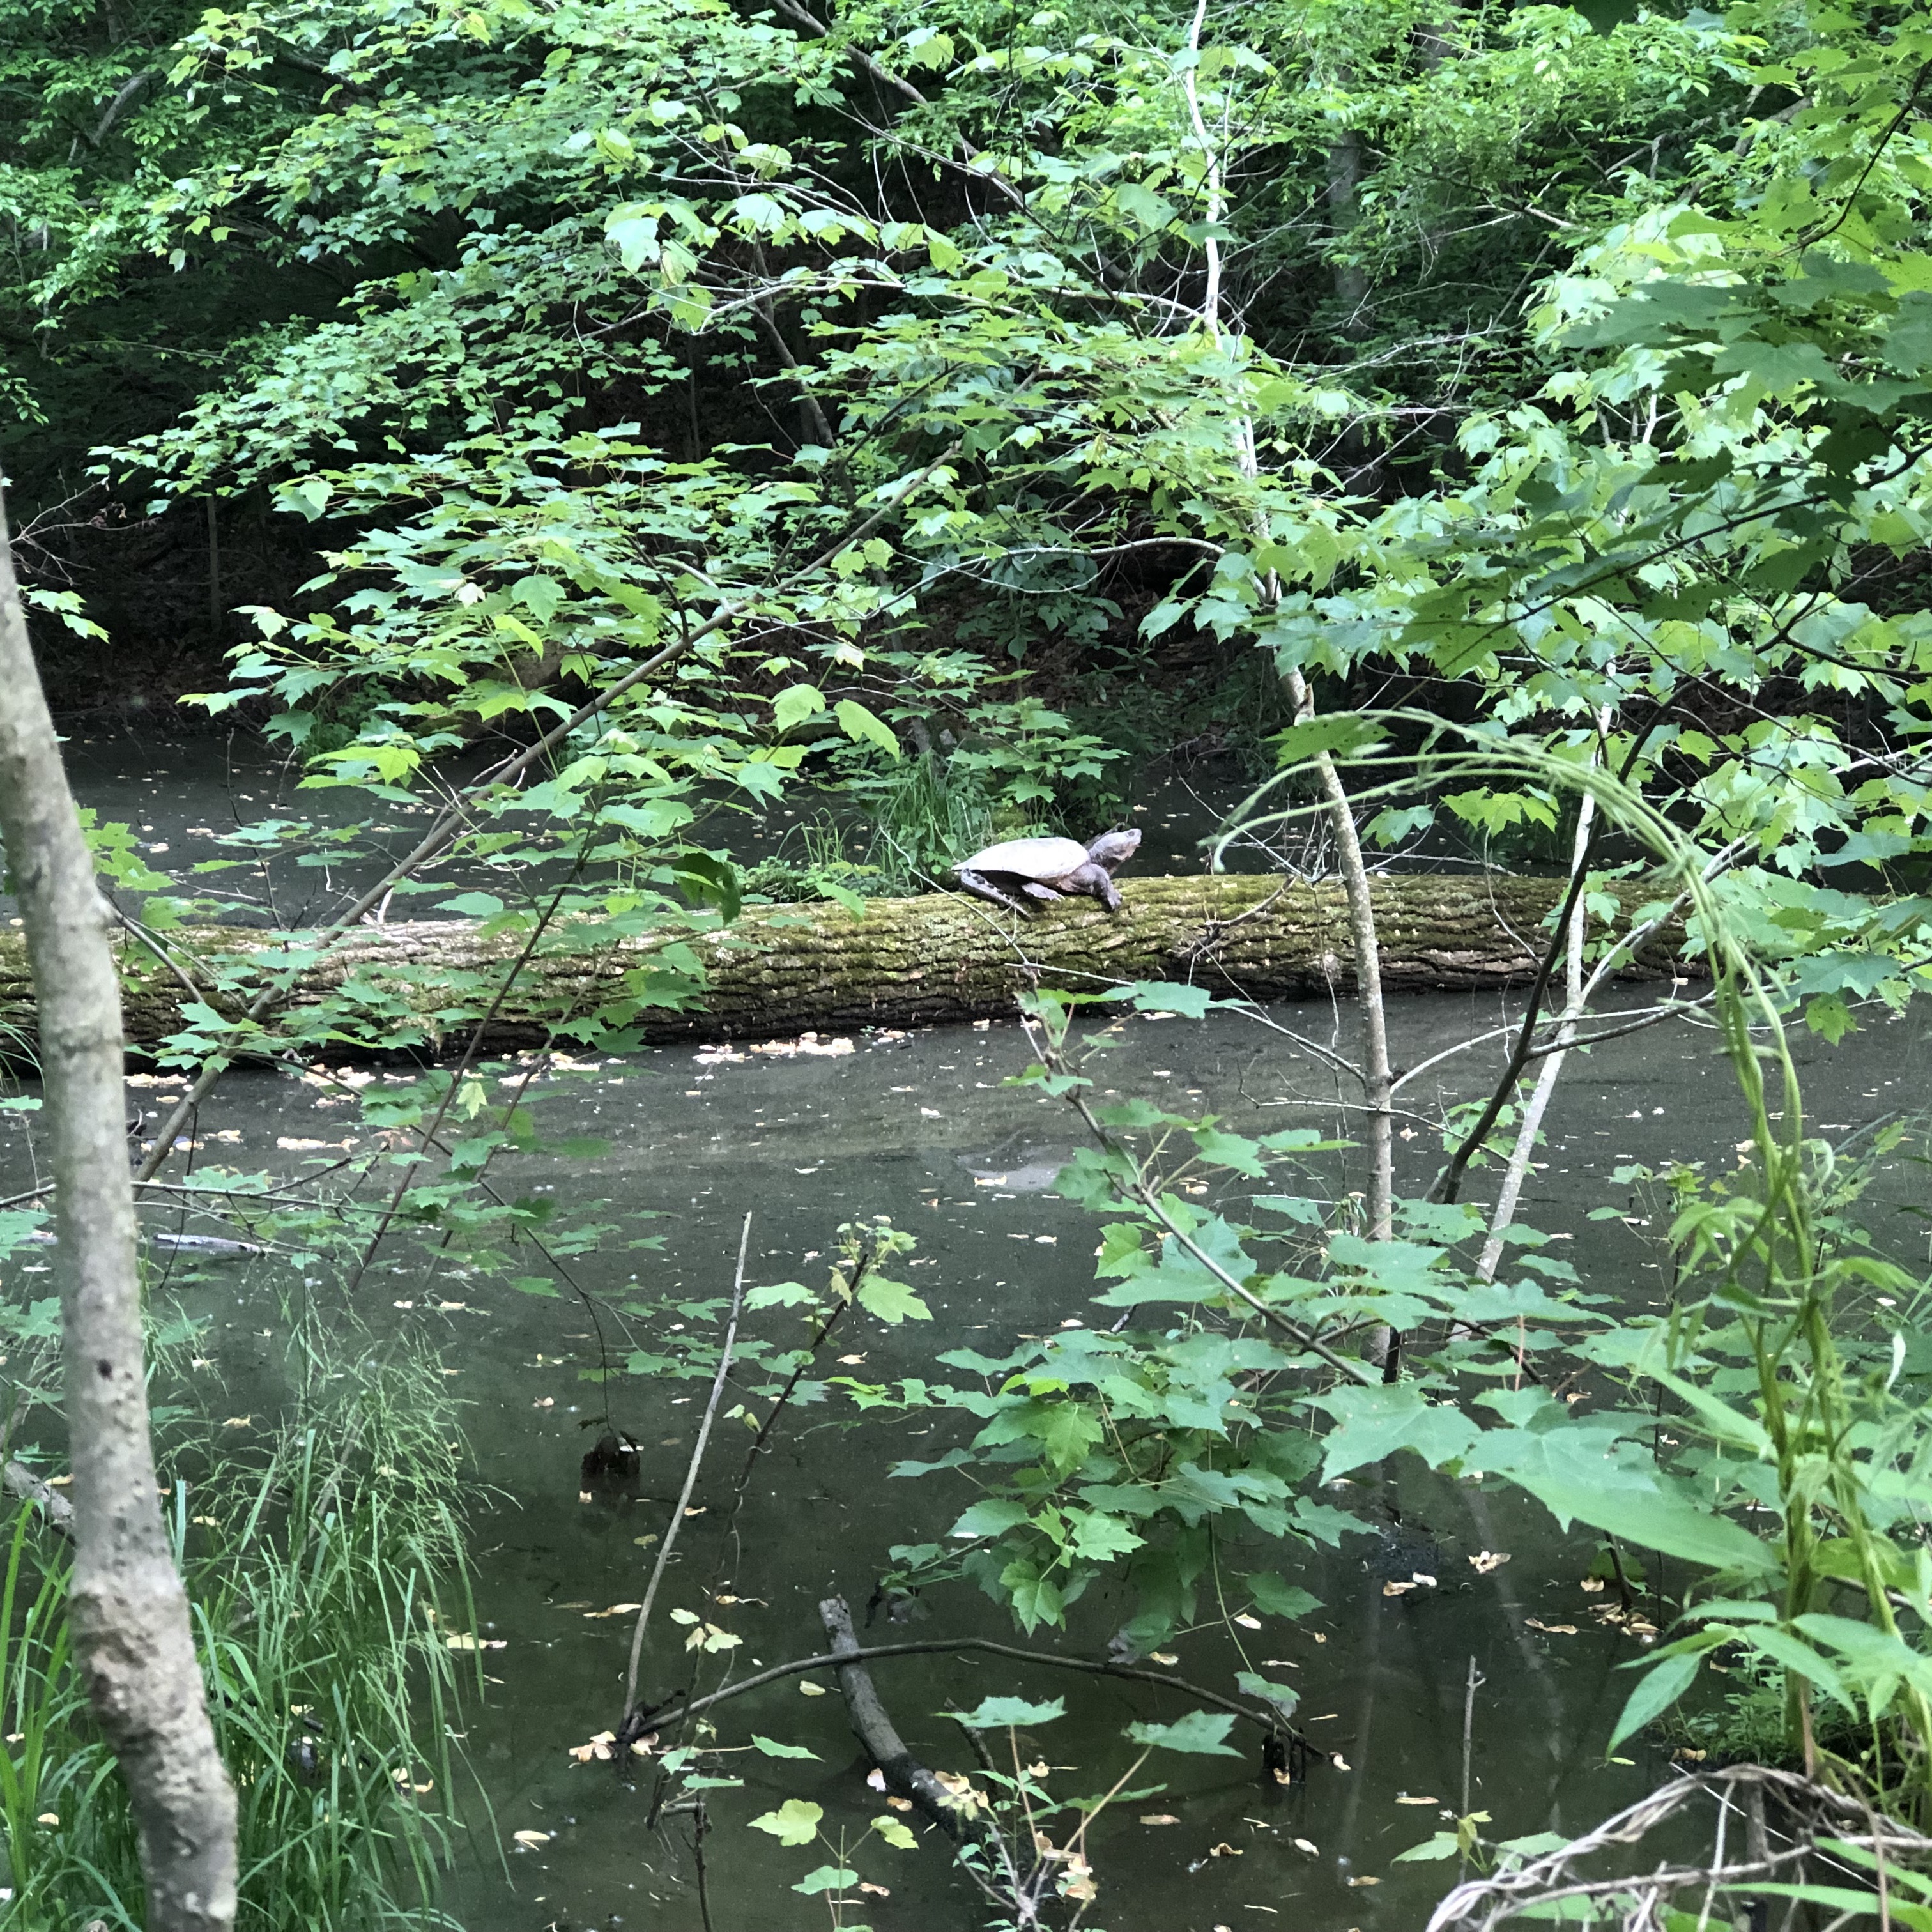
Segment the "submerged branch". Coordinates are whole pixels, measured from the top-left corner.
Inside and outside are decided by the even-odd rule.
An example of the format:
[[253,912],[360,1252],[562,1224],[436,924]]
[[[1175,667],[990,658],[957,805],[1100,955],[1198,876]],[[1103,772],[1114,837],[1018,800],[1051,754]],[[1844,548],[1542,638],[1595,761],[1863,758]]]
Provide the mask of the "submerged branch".
[[1154,1684],[1229,1712],[1266,1733],[1290,1736],[1318,1757],[1329,1756],[1274,1714],[1262,1711],[1165,1671],[1150,1670],[1101,1660],[1032,1652],[989,1639],[959,1637],[862,1647],[847,1654],[818,1654],[767,1668],[684,1706],[659,1728],[674,1730],[710,1706],[791,1676],[837,1667],[852,1661],[974,1652],[998,1656],[1020,1662]]

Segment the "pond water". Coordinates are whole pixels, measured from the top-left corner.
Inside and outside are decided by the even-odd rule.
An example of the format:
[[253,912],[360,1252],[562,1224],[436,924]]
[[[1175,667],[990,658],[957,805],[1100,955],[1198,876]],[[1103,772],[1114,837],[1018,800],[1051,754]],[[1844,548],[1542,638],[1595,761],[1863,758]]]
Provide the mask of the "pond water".
[[[698,1924],[685,1820],[646,1829],[650,1784],[569,1754],[617,1719],[631,1619],[592,1613],[639,1598],[704,1403],[702,1384],[578,1378],[632,1346],[613,1309],[627,1294],[725,1294],[747,1212],[753,1282],[818,1279],[841,1222],[884,1215],[919,1239],[908,1280],[932,1305],[931,1324],[855,1320],[839,1332],[850,1373],[874,1382],[932,1372],[932,1355],[963,1345],[998,1356],[1018,1336],[1109,1316],[1092,1306],[1096,1221],[1050,1191],[1078,1124],[1058,1104],[1002,1084],[1030,1058],[1016,1025],[851,1040],[849,1051],[783,1053],[667,1048],[548,1075],[540,1082],[552,1130],[599,1136],[609,1150],[591,1159],[504,1161],[499,1178],[575,1206],[602,1201],[624,1232],[572,1270],[603,1310],[594,1325],[578,1300],[535,1299],[405,1250],[364,1278],[357,1312],[375,1332],[426,1336],[466,1407],[478,1613],[490,1638],[488,1696],[465,1718],[478,1856],[452,1874],[446,1906],[472,1932]],[[1358,1482],[1347,1499],[1387,1532],[1304,1552],[1264,1545],[1234,1567],[1277,1568],[1323,1601],[1308,1618],[1235,1634],[1220,1622],[1172,1643],[1174,1675],[1226,1691],[1244,1666],[1297,1684],[1304,1730],[1337,1759],[1280,1788],[1252,1760],[1160,1755],[1089,1834],[1100,1897],[1089,1922],[1114,1932],[1202,1932],[1292,1922],[1301,1932],[1418,1928],[1455,1867],[1392,1862],[1460,1808],[1470,1674],[1469,1796],[1498,1836],[1578,1830],[1631,1800],[1666,1770],[1647,1746],[1602,1756],[1638,1645],[1600,1624],[1582,1583],[1596,1544],[1528,1504],[1411,1469]],[[733,1674],[823,1650],[818,1600],[840,1592],[862,1618],[890,1545],[940,1539],[972,1493],[957,1474],[887,1480],[892,1462],[941,1453],[956,1420],[856,1420],[836,1399],[790,1412],[733,1522],[728,1507],[746,1439],[734,1424],[716,1444],[663,1592],[644,1683],[661,1696],[688,1677],[669,1608],[701,1610],[740,1636]],[[1644,1228],[1587,1220],[1620,1163],[1686,1158],[1725,1166],[1744,1126],[1712,1036],[1679,1025],[1598,1048],[1560,1090],[1527,1214],[1566,1245],[1589,1288],[1639,1304],[1661,1301],[1660,1260]],[[826,1832],[861,1833],[880,1808],[838,1696],[808,1696],[794,1677],[725,1705],[715,1714],[739,1788],[713,1792],[709,1903],[716,1932],[832,1923],[824,1904],[788,1889],[825,1853],[783,1847],[746,1822],[792,1796],[822,1804]],[[1104,1790],[1133,1760],[1124,1726],[1195,1708],[1185,1694],[987,1657],[937,1654],[874,1664],[877,1688],[916,1756],[944,1769],[972,1768],[944,1709],[997,1693],[1066,1699],[1069,1715],[1032,1735],[1062,1792]],[[1283,1038],[1236,1017],[1137,1018],[1109,1028],[1106,1084],[1220,1113],[1240,1131],[1333,1122],[1330,1082]],[[1834,1051],[1807,1046],[1808,1111],[1822,1130],[1847,1138],[1918,1104],[1926,1066],[1920,1027],[1906,1020],[1870,1028]],[[282,1342],[274,1267],[243,1258],[200,1265],[180,1286],[228,1390],[272,1394]],[[297,1173],[310,1154],[277,1143],[347,1138],[328,1096],[286,1076],[235,1073],[204,1112],[201,1132],[238,1135],[223,1158]],[[1096,1657],[1132,1606],[1097,1588],[1072,1608],[1068,1630],[1025,1638],[968,1583],[928,1591],[902,1624],[878,1614],[867,1642],[986,1636],[1037,1650]],[[935,1840],[906,1854],[869,1844],[858,1861],[877,1928],[976,1927],[985,1912]],[[1502,1002],[1440,994],[1396,1003],[1394,1057],[1408,1065],[1501,1018]],[[578,1462],[608,1418],[649,1447],[634,1501],[580,1502]],[[145,776],[130,801],[91,786],[104,812],[156,827],[214,824],[208,782]],[[1920,1193],[1906,1150],[1880,1177],[1870,1218],[1904,1250],[1924,1238],[1904,1214]],[[1484,1090],[1492,1061],[1480,1052],[1450,1064],[1414,1104],[1424,1112]],[[1400,1146],[1403,1184],[1425,1185],[1438,1146],[1421,1126]],[[1322,1038],[1352,1017],[1312,1003],[1280,1016]],[[772,1760],[746,1748],[754,1732],[811,1750],[812,1760]],[[757,1330],[791,1346],[797,1318],[772,1310]],[[1420,1569],[1437,1582],[1391,1598],[1382,1584]],[[517,1850],[517,1831],[553,1834]]]

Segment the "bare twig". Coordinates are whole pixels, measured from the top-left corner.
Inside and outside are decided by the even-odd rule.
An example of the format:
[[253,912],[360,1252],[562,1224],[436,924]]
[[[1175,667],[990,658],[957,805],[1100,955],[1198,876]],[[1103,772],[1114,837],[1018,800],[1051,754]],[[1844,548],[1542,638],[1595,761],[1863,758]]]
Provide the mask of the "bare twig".
[[10,1458],[0,1472],[0,1486],[16,1498],[38,1504],[55,1531],[70,1539],[73,1534],[73,1508],[68,1499],[26,1465]]
[[[1658,1908],[1681,1892],[1750,1888],[1754,1881],[1804,1875],[1808,1862],[1817,1858],[1842,1881],[1849,1868],[1832,1853],[1834,1844],[1870,1852],[1876,1860],[1904,1853],[1922,1868],[1932,1856],[1932,1840],[1889,1817],[1875,1815],[1864,1802],[1796,1773],[1746,1763],[1699,1775],[1679,1777],[1558,1850],[1521,1866],[1461,1883],[1442,1901],[1428,1923],[1427,1932],[1490,1932],[1529,1915],[1546,1921],[1562,1901],[1642,1894],[1628,1907],[1593,1916],[1592,1921],[1636,1932],[1663,1923]],[[1707,1865],[1660,1864],[1636,1880],[1633,1870],[1646,1837],[1696,1802],[1718,1800],[1720,1836],[1713,1861]],[[1777,1850],[1763,1826],[1748,1832],[1742,1857],[1727,1860],[1720,1831],[1732,1806],[1737,1805],[1749,1824],[1761,1816],[1767,1794],[1777,1798],[1786,1834]],[[1581,1876],[1583,1870],[1604,1873],[1605,1853],[1619,1853],[1606,1876]]]
[[[1556,969],[1567,952],[1574,952],[1575,920],[1583,902],[1591,864],[1601,832],[1602,822],[1594,812],[1592,794],[1585,788],[1582,797],[1593,802],[1587,817],[1581,809],[1569,883],[1530,991],[1521,1027],[1503,1072],[1475,1122],[1453,1154],[1430,1192],[1430,1199],[1454,1203],[1469,1162],[1483,1146],[1528,1065],[1541,1015],[1542,1003]],[[1619,784],[1627,782],[1658,726],[1654,724],[1635,734],[1618,777]],[[1580,1007],[1586,990],[1578,985],[1568,1004],[1573,1010]]]
[[1478,1670],[1476,1657],[1472,1654],[1468,1660],[1462,1731],[1460,1816],[1468,1816],[1472,1807],[1472,1775],[1474,1707],[1476,1692],[1486,1680]]
[[[1138,1162],[1133,1163],[1136,1178],[1131,1190],[1132,1197],[1196,1262],[1215,1276],[1226,1290],[1268,1322],[1350,1380],[1360,1382],[1376,1378],[1362,1363],[1336,1354],[1321,1334],[1308,1329],[1262,1300],[1175,1222],[1158,1196],[1140,1175]],[[1112,1151],[1123,1151],[1076,1090],[1067,1096],[1098,1143]],[[1043,1060],[1052,1064],[1058,1058],[1049,1046],[1035,1033],[1030,1019],[1022,1019]]]
[[[1225,1711],[1268,1733],[1286,1733],[1318,1755],[1329,1756],[1272,1713],[1262,1712],[1167,1672],[1149,1670],[1107,1661],[1031,1652],[990,1640],[966,1637],[919,1640],[898,1644],[864,1647],[850,1655],[865,1660],[973,1652],[1002,1657],[1019,1662],[1156,1685]],[[677,1729],[704,1709],[769,1684],[812,1671],[840,1667],[841,1657],[822,1654],[772,1666],[681,1707],[675,1716],[665,1718],[662,1729]]]
[[626,1719],[636,1707],[638,1680],[649,1619],[701,1468],[712,1423],[728,1378],[744,1297],[745,1274],[752,1216],[748,1211],[744,1219],[731,1301],[717,1369],[688,1466],[682,1488],[668,1523],[634,1628],[626,1672],[624,1708]]
[[[1366,1207],[1366,1234],[1370,1240],[1388,1240],[1393,1233],[1393,1071],[1390,1060],[1378,938],[1370,878],[1354,822],[1352,804],[1332,755],[1324,749],[1314,760],[1333,826],[1350,920],[1358,998],[1362,1009],[1362,1052],[1359,1075],[1368,1114],[1369,1184]],[[1300,671],[1292,669],[1286,682],[1298,724],[1313,717],[1313,698]]]
[[[1555,1090],[1583,1011],[1584,950],[1588,908],[1583,898],[1573,890],[1562,930],[1565,951],[1566,998],[1556,1034],[1556,1048],[1546,1055],[1520,1120],[1476,1270],[1479,1279],[1492,1281],[1502,1257],[1506,1234],[1514,1219],[1540,1133],[1541,1122]],[[1595,796],[1587,790],[1580,795],[1572,851],[1572,872],[1580,878],[1586,870],[1593,847],[1596,811]],[[1609,729],[1607,709],[1598,717],[1599,737]],[[1526,1066],[1531,1049],[1519,1042],[1520,1057]]]
[[[501,976],[488,1010],[477,1019],[461,1058],[450,1078],[434,1115],[420,1136],[424,1148],[435,1139],[481,1049],[487,1031],[543,939],[563,901],[581,872],[587,850],[580,844],[575,866],[533,922],[524,944],[507,972]],[[414,1167],[406,1159],[402,1164],[397,1182],[342,1292],[345,1297],[353,1294],[368,1270],[413,1183]],[[515,1100],[520,1102],[536,1071],[532,1066],[518,1087]]]

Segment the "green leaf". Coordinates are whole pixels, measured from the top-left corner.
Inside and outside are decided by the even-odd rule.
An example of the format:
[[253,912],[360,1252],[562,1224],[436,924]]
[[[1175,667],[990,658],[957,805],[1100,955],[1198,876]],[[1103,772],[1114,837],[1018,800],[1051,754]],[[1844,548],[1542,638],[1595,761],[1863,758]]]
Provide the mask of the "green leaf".
[[1203,1159],[1232,1169],[1250,1178],[1263,1178],[1266,1172],[1256,1143],[1244,1136],[1230,1134],[1210,1126],[1192,1130],[1192,1136]]
[[1778,1568],[1776,1551],[1732,1520],[1664,1486],[1664,1479],[1646,1460],[1618,1460],[1610,1434],[1585,1426],[1538,1431],[1520,1430],[1490,1431],[1468,1454],[1469,1462],[1505,1475],[1543,1502],[1564,1526],[1574,1520],[1607,1532],[1638,1549],[1653,1549],[1712,1570],[1733,1569],[1756,1574]]
[[1118,989],[1121,995],[1129,998],[1136,1010],[1147,1012],[1172,1013],[1192,1018],[1201,1018],[1217,1004],[1206,987],[1167,982],[1134,982]]
[[[1796,1884],[1782,1882],[1760,1882],[1741,1884],[1731,1888],[1744,1894],[1794,1899],[1826,1907],[1838,1916],[1829,1922],[1838,1924],[1852,1916],[1870,1919],[1878,1916],[1878,1901],[1876,1893],[1816,1883]],[[1888,1901],[1892,1922],[1910,1932],[1932,1932],[1932,1908],[1898,1899],[1895,1895]]]
[[1013,1613],[1028,1635],[1041,1623],[1058,1627],[1063,1622],[1064,1600],[1058,1585],[1029,1559],[1022,1558],[1008,1564],[1000,1573],[999,1581],[1009,1593]]
[[1297,1620],[1322,1606],[1322,1602],[1304,1588],[1288,1584],[1274,1573],[1255,1573],[1242,1578],[1256,1607],[1266,1614]]
[[1606,1744],[1606,1753],[1614,1751],[1624,1740],[1652,1720],[1680,1697],[1696,1678],[1703,1658],[1700,1651],[1688,1651],[1660,1658],[1648,1669],[1631,1694]]
[[917,1841],[911,1829],[902,1820],[890,1816],[881,1816],[873,1820],[872,1831],[895,1850],[916,1850]]
[[987,1498],[968,1508],[946,1533],[952,1538],[974,1538],[999,1535],[1028,1521],[1030,1513],[1024,1505],[1009,1498]]
[[835,714],[841,727],[853,742],[871,742],[896,760],[902,755],[898,742],[891,728],[869,710],[854,700],[841,700],[835,707]]
[[969,1714],[950,1713],[954,1722],[970,1729],[986,1729],[1035,1725],[1053,1720],[1065,1714],[1065,1700],[1060,1696],[1044,1702],[1034,1702],[1015,1696],[988,1696]]
[[1910,1683],[1923,1695],[1932,1696],[1932,1660],[1928,1660],[1897,1636],[1860,1620],[1826,1613],[1807,1613],[1795,1619],[1795,1627],[1803,1634],[1840,1652],[1859,1677],[1868,1694],[1888,1678]]
[[787,1800],[781,1807],[750,1821],[751,1827],[768,1833],[784,1845],[796,1846],[810,1843],[815,1838],[824,1809],[816,1803],[796,1798]]
[[[1067,1511],[1072,1526],[1072,1544],[1076,1554],[1084,1560],[1097,1562],[1130,1554],[1144,1546],[1145,1540],[1118,1516],[1102,1511]],[[1083,1432],[1072,1446],[1076,1452],[1054,1456],[1056,1468],[1073,1468],[1085,1460],[1087,1450],[1101,1438],[1097,1429],[1090,1433]]]
[[727,923],[736,918],[741,904],[741,887],[737,870],[728,861],[707,853],[688,850],[680,853],[673,863],[673,871],[679,884],[697,905],[716,908]]
[[1164,229],[1174,220],[1177,212],[1172,203],[1139,183],[1126,182],[1116,187],[1113,197],[1117,206],[1143,230],[1150,232]]
[[1459,1835],[1454,1832],[1438,1832],[1426,1840],[1394,1856],[1391,1863],[1444,1859],[1457,1856],[1460,1846]]
[[1847,1035],[1858,1030],[1856,1018],[1843,994],[1834,992],[1820,994],[1808,1001],[1803,1012],[1808,1028],[1822,1038],[1834,1046]]
[[1475,1424],[1454,1405],[1430,1404],[1413,1383],[1345,1389],[1314,1400],[1314,1406],[1327,1409],[1341,1424],[1328,1438],[1321,1480],[1324,1480],[1387,1456],[1402,1448],[1412,1449],[1433,1468],[1467,1456],[1483,1433]]
[[1192,1754],[1240,1756],[1240,1753],[1224,1742],[1235,1720],[1232,1713],[1196,1711],[1168,1724],[1138,1723],[1129,1726],[1126,1735],[1134,1742],[1148,1746]]
[[1732,1636],[1818,1686],[1855,1718],[1858,1715],[1855,1700],[1839,1672],[1828,1660],[1790,1631],[1772,1625],[1753,1625],[1732,1630]]
[[791,1306],[816,1305],[818,1298],[813,1290],[794,1281],[752,1288],[746,1296],[746,1306],[753,1310],[777,1306]]
[[[859,1882],[856,1871],[838,1866],[829,1864],[818,1868],[790,1888],[795,1892],[810,1895],[844,1888]],[[754,1826],[762,1822],[754,1820]]]
[[907,1285],[870,1276],[859,1286],[856,1298],[860,1305],[873,1316],[892,1326],[908,1319],[932,1320],[931,1310]]
[[494,895],[478,891],[469,891],[438,903],[436,909],[451,911],[466,917],[484,920],[504,911],[504,901]]
[[1744,1450],[1760,1460],[1772,1460],[1775,1453],[1769,1434],[1756,1418],[1726,1405],[1698,1384],[1664,1369],[1646,1364],[1646,1373],[1676,1394],[1694,1411],[1708,1432],[1717,1440]]
[[1252,1208],[1278,1214],[1302,1226],[1320,1226],[1324,1218],[1325,1203],[1311,1198],[1258,1194],[1251,1198]]
[[1381,740],[1386,734],[1384,727],[1351,712],[1322,713],[1277,734],[1269,742],[1275,750],[1278,764],[1282,770],[1310,760],[1322,752],[1346,757]]
[[775,731],[782,735],[807,717],[823,712],[826,708],[824,697],[816,686],[798,683],[781,691],[772,701],[772,725]]
[[1251,1671],[1237,1672],[1237,1684],[1246,1694],[1273,1706],[1284,1717],[1291,1716],[1300,1702],[1300,1693],[1292,1686],[1274,1683]]
[[804,1747],[784,1744],[759,1734],[753,1734],[752,1741],[757,1749],[766,1756],[775,1758],[809,1760],[818,1762],[818,1754]]
[[284,500],[292,498],[296,506],[308,520],[314,522],[325,512],[332,494],[332,485],[324,478],[310,477],[284,487],[280,494]]

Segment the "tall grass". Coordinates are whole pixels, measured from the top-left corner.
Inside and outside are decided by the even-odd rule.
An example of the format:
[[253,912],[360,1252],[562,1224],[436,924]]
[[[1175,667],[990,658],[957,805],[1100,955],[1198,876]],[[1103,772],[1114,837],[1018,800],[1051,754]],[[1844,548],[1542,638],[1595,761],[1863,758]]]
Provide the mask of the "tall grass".
[[[300,1382],[286,1424],[256,1453],[214,1456],[172,1492],[170,1522],[188,1584],[217,1738],[238,1792],[241,1926],[249,1932],[345,1932],[452,1925],[436,1905],[440,1871],[453,1850],[460,1660],[445,1631],[472,1629],[453,1411],[432,1363],[406,1354],[336,1366],[334,1352],[310,1330],[302,1339]],[[134,1829],[113,1762],[93,1729],[70,1654],[64,1611],[65,1550],[28,1510],[12,1520],[0,1622],[0,1685],[9,1730],[0,1782],[12,1881],[0,1919],[8,1932],[62,1932],[91,1920],[137,1932],[143,1918]]]
[[948,880],[952,866],[1000,836],[1030,829],[1017,822],[1003,826],[980,775],[932,752],[908,759],[888,771],[854,779],[850,789],[861,796],[866,816],[866,862],[879,867],[904,890],[926,890],[934,880]]

